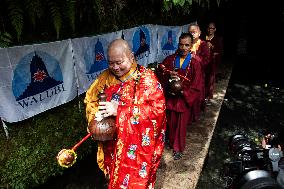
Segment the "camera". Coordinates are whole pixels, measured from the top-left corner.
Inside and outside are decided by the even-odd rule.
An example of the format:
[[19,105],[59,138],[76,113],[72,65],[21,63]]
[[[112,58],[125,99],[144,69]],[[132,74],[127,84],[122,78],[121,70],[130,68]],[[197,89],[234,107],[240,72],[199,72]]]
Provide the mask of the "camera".
[[237,134],[230,137],[229,142],[228,148],[230,153],[230,161],[224,164],[223,178],[224,178],[226,183],[224,188],[231,189],[282,189],[278,181],[277,175],[281,172],[281,168],[278,164],[283,154],[280,148],[277,147],[277,136],[269,134],[269,139],[264,137],[262,143],[262,145],[258,145],[251,141],[245,135]]

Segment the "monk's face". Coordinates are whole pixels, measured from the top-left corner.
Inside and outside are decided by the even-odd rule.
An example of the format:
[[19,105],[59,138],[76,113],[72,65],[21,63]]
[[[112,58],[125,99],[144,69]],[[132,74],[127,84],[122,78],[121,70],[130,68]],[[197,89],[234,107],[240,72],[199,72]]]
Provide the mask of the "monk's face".
[[212,23],[210,23],[207,28],[208,33],[209,35],[213,35],[215,33],[216,29],[214,24]]
[[120,77],[129,72],[134,61],[134,54],[128,51],[123,48],[119,47],[113,47],[115,48],[110,48],[108,52],[108,62],[110,71],[117,76]]
[[193,39],[199,39],[201,32],[199,27],[197,26],[190,26],[189,29],[189,34],[190,32],[193,36]]
[[190,37],[187,37],[179,40],[179,45],[178,43],[179,47],[179,53],[183,56],[187,56],[189,53],[192,46],[192,41]]

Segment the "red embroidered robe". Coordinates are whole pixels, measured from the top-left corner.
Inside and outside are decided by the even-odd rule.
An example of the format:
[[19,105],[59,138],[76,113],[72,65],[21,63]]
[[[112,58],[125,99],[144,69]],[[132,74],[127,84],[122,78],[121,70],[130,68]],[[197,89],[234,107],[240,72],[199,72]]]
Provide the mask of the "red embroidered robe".
[[156,172],[161,159],[164,145],[166,121],[165,114],[165,100],[161,85],[152,71],[141,66],[138,72],[134,72],[134,74],[130,75],[136,69],[137,65],[135,62],[128,74],[119,79],[123,80],[129,77],[131,78],[122,83],[107,70],[100,75],[92,85],[86,94],[85,102],[87,106],[86,111],[88,121],[90,122],[97,110],[98,102],[97,94],[101,89],[105,88],[105,92],[108,96],[108,101],[110,101],[111,95],[120,89],[120,99],[116,119],[117,135],[114,140],[105,142],[99,142],[98,155],[98,162],[99,166],[104,172],[110,176],[109,189],[127,188],[128,189],[143,189],[154,188],[156,177]]

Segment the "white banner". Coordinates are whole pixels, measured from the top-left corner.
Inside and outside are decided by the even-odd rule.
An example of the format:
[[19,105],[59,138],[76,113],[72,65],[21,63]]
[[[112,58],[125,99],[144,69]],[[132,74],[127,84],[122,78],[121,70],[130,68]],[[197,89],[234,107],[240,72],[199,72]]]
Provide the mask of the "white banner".
[[123,34],[124,38],[128,42],[134,53],[136,59],[139,64],[145,66],[146,68],[148,64],[156,61],[157,47],[157,27],[154,25],[144,25],[142,26],[133,28],[125,30],[123,30]]
[[71,46],[71,39],[58,42],[53,42],[45,44],[39,44],[16,47],[0,49],[0,55],[1,59],[0,66],[0,97],[1,101],[0,106],[0,116],[4,121],[11,122],[15,122],[23,120],[57,106],[65,103],[75,98],[77,94],[76,81],[74,71],[74,65]]
[[189,31],[188,30],[189,24],[188,24],[181,26],[182,28],[182,32],[184,33],[188,33]]
[[172,54],[174,54],[178,47],[178,41],[182,31],[182,27],[178,26],[158,26],[157,32],[158,36],[158,41],[157,45],[158,45],[157,59],[156,61],[160,63],[161,62],[168,56]]
[[99,74],[108,67],[107,60],[107,48],[110,42],[115,39],[122,38],[129,42],[130,47],[134,53],[136,59],[139,64],[145,66],[156,61],[161,62],[167,56],[174,53],[178,46],[178,38],[182,32],[188,32],[188,24],[183,26],[160,26],[150,24],[107,34],[91,37],[87,37],[65,40],[64,41],[14,47],[0,49],[0,101],[0,116],[4,121],[11,122],[17,122],[28,118],[69,101],[86,91]]
[[78,80],[78,91],[79,95],[85,92],[101,72],[107,68],[108,68],[107,57],[107,48],[110,42],[121,37],[122,32],[120,30],[119,32],[115,32],[98,36],[92,37],[88,37],[72,39],[72,45],[74,52],[76,73]]

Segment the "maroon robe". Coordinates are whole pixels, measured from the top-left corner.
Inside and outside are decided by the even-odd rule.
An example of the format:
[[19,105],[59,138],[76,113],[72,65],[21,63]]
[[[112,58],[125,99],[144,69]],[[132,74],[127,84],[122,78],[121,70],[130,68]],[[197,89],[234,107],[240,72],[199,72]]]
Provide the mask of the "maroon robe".
[[[200,107],[203,111],[205,107],[205,97],[206,99],[205,90],[205,72],[207,68],[209,63],[210,63],[210,50],[206,42],[200,39],[201,41],[200,45],[196,52],[195,57],[201,65],[202,70],[201,71],[202,78],[201,79],[201,84],[199,89],[201,94],[200,105]],[[199,116],[198,115],[197,120],[199,119]]]
[[221,61],[221,59],[223,51],[223,40],[221,37],[215,36],[210,40],[207,39],[206,42],[210,42],[212,45],[212,47],[210,49],[210,62],[207,67],[206,69],[205,82],[205,92],[206,98],[210,99],[213,98],[213,94],[215,86],[215,78],[218,67]]
[[[174,151],[182,152],[185,149],[186,131],[187,126],[199,116],[200,112],[200,92],[202,77],[202,71],[201,64],[198,59],[192,58],[189,65],[185,70],[181,69],[178,70],[178,74],[185,76],[191,81],[189,82],[181,78],[183,82],[183,94],[177,95],[173,95],[169,94],[169,80],[170,76],[169,72],[162,71],[160,68],[157,70],[157,74],[165,92],[167,113],[168,136],[170,144]],[[174,70],[174,66],[176,57],[176,54],[174,54],[165,58],[165,59],[162,63],[167,70]]]

